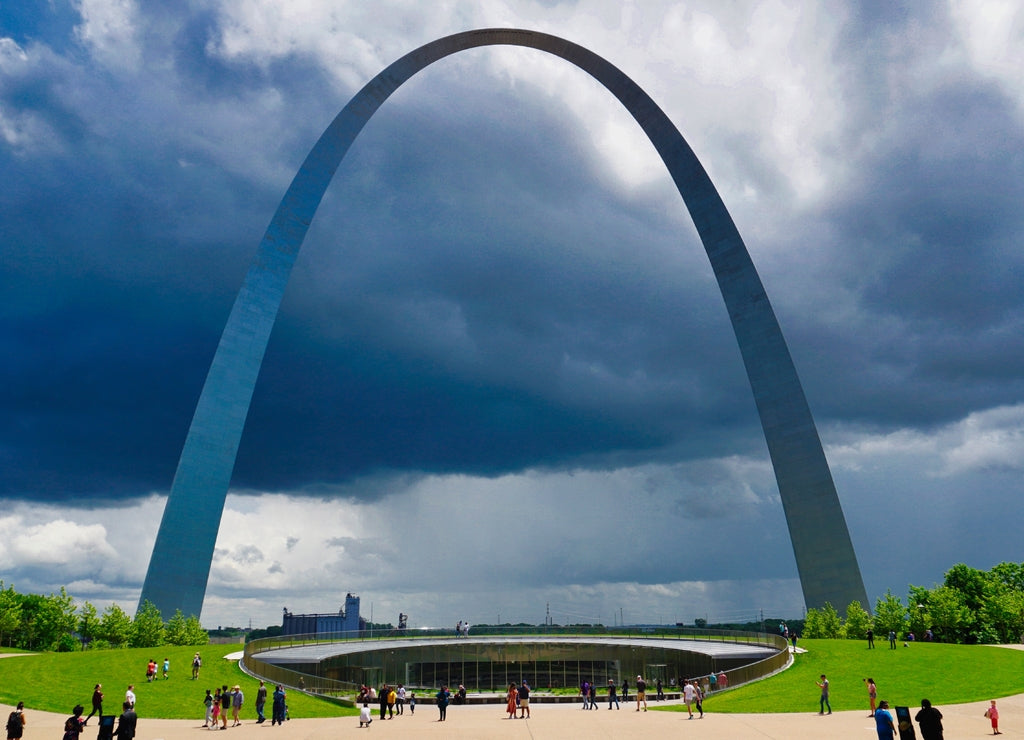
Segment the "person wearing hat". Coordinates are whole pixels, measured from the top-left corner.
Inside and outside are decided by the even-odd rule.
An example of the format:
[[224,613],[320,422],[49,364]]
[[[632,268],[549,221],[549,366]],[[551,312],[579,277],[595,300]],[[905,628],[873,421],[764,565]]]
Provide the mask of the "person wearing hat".
[[235,685],[233,688],[231,701],[232,705],[233,726],[237,726],[241,725],[239,718],[239,713],[244,700],[244,695],[239,685]]
[[884,700],[879,703],[878,709],[875,711],[874,716],[876,723],[876,729],[879,740],[894,740],[896,737],[896,730],[892,716],[888,710],[889,704]]

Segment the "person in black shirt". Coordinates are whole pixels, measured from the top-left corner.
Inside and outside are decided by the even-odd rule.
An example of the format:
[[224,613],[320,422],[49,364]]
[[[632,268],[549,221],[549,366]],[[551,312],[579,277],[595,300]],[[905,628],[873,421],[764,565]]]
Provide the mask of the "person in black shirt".
[[915,715],[915,720],[919,723],[923,740],[943,740],[942,714],[938,709],[934,708],[928,699],[922,699],[921,704],[922,709]]

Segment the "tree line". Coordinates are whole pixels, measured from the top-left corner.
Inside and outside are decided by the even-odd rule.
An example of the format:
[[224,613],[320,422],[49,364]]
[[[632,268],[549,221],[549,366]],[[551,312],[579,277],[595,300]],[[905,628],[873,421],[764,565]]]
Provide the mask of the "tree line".
[[206,645],[210,639],[196,616],[185,617],[179,610],[165,623],[159,610],[147,600],[133,619],[118,604],[111,604],[101,613],[88,600],[77,607],[64,588],[48,596],[18,593],[13,586],[4,587],[4,582],[0,579],[0,645],[28,650],[66,652],[73,651],[133,647],[154,647],[162,645]]
[[919,640],[930,629],[934,640],[949,643],[972,644],[1020,643],[1024,637],[1024,563],[1000,563],[988,571],[979,570],[960,563],[946,572],[943,583],[930,588],[910,585],[906,601],[888,591],[876,601],[873,616],[857,601],[847,606],[844,620],[828,602],[822,609],[809,609],[805,618],[801,636],[811,638],[865,639],[869,628],[882,637],[892,631],[903,641],[912,633]]

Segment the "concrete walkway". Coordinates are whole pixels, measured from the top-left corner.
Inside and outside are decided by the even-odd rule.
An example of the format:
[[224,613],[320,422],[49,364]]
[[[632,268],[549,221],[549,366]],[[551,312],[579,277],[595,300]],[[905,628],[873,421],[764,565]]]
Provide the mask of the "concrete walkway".
[[[506,720],[502,706],[449,706],[446,723],[437,722],[437,709],[426,705],[391,720],[375,719],[369,729],[360,729],[357,717],[322,719],[292,719],[282,726],[257,725],[250,719],[239,727],[226,730],[230,739],[283,740],[335,740],[339,737],[390,737],[398,739],[438,738],[552,740],[649,740],[662,737],[679,737],[715,740],[819,740],[823,738],[875,740],[874,721],[867,717],[867,711],[841,712],[819,717],[816,713],[751,715],[706,713],[704,720],[688,720],[686,713],[636,712],[634,703],[617,710],[584,711],[577,705],[538,704],[529,720]],[[990,724],[983,716],[987,701],[939,708],[944,717],[945,737],[954,740],[991,737]],[[138,722],[137,740],[200,740],[210,734],[199,721],[146,719],[143,715]],[[27,709],[26,739],[60,737],[66,716]],[[999,700],[1003,737],[1024,737],[1024,694]],[[96,731],[90,724],[81,740],[93,740]],[[13,708],[0,705],[4,718]]]

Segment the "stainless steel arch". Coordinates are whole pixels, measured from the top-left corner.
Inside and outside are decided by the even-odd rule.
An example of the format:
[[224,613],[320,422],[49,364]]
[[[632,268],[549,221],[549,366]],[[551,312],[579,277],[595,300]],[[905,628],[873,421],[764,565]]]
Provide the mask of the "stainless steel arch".
[[840,609],[855,599],[867,608],[867,596],[838,497],[796,370],[761,281],[735,225],[703,167],[676,128],[651,98],[619,69],[580,45],[548,34],[518,29],[486,29],[460,33],[426,44],[391,64],[354,96],[323,133],[296,174],[266,232],[230,314],[193,417],[155,543],[139,604],[150,601],[167,617],[179,608],[186,615],[201,613],[219,525],[242,431],[269,336],[296,256],[328,184],[356,136],[384,101],[413,75],[439,59],[467,49],[493,45],[512,45],[537,49],[565,59],[593,76],[625,106],[657,149],[690,212],[715,273],[744,360],[777,479],[807,606],[817,607],[829,602]]

